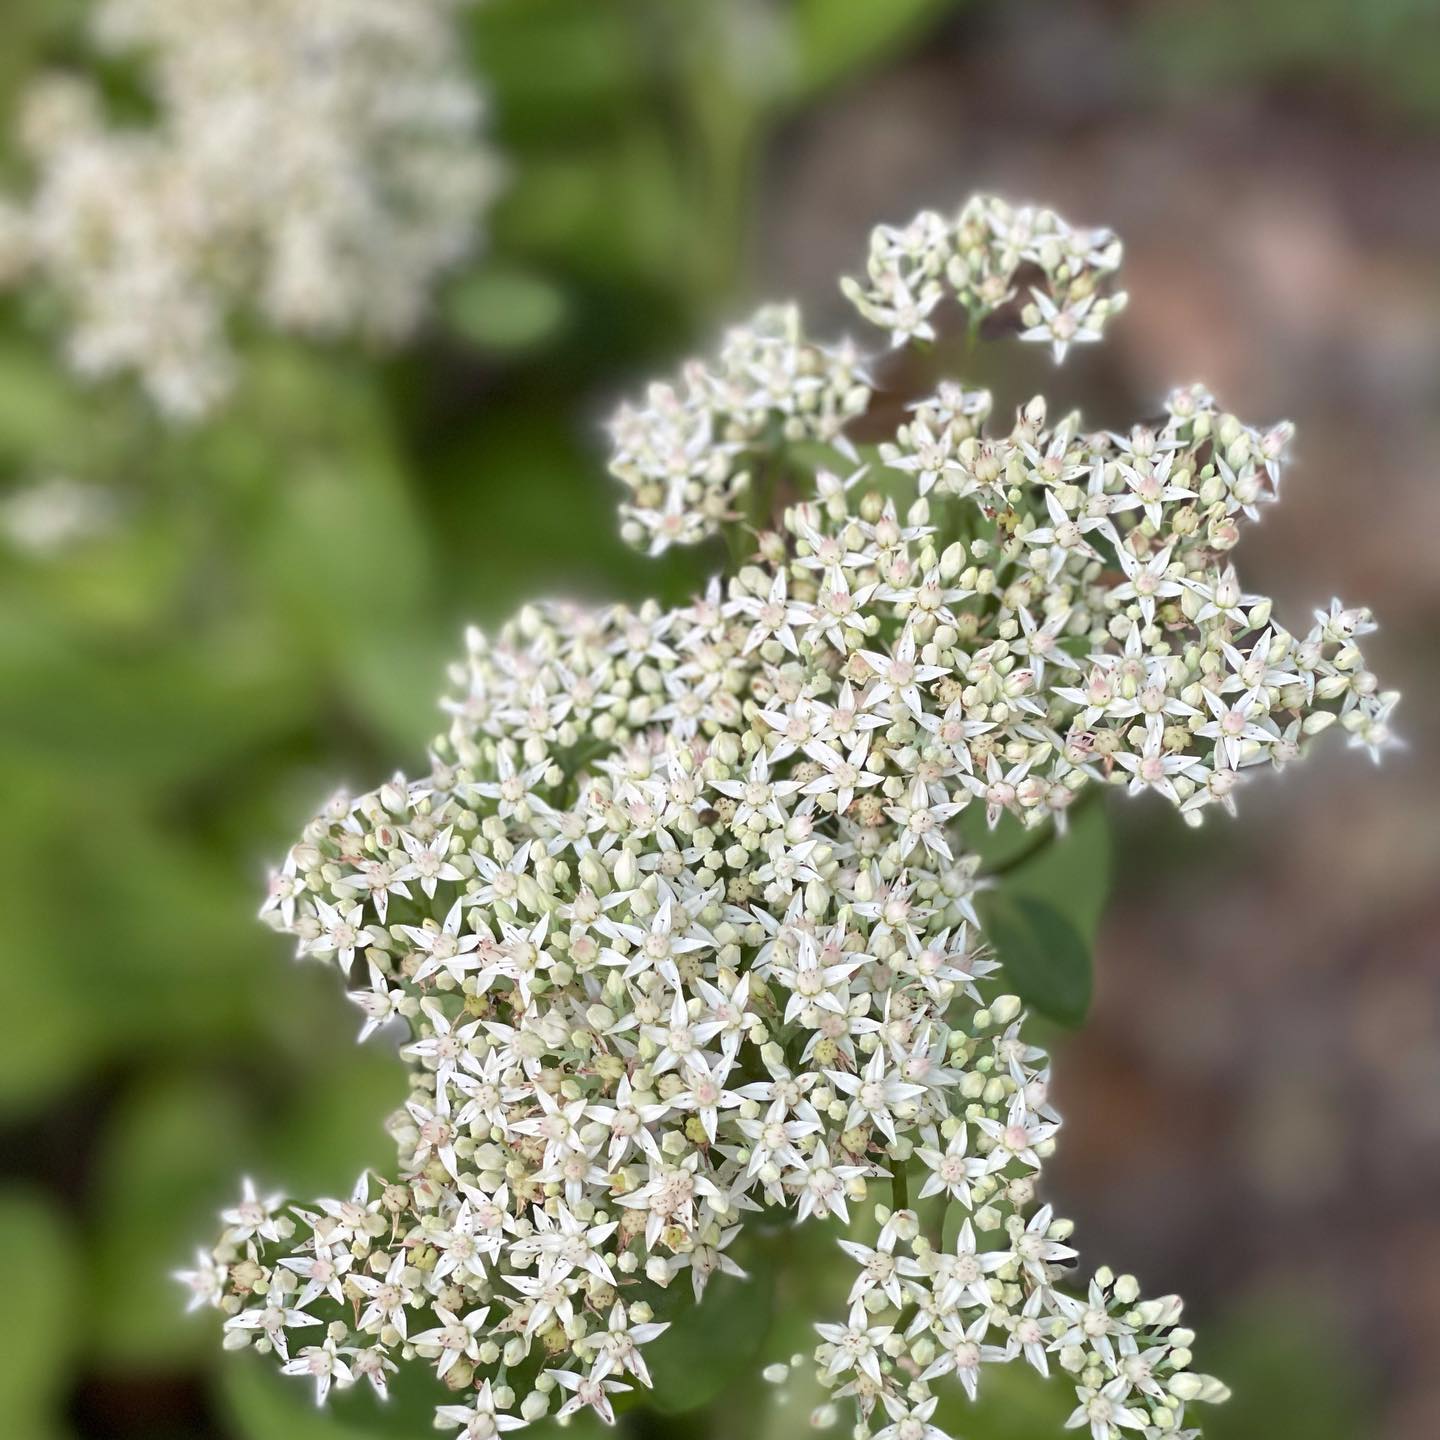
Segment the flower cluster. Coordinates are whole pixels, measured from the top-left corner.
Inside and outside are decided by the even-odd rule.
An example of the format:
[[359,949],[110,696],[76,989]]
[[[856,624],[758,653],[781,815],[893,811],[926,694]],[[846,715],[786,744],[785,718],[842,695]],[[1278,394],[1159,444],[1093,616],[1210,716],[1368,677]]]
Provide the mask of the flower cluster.
[[1056,361],[1062,361],[1071,344],[1099,340],[1107,320],[1125,306],[1125,294],[1108,292],[1108,282],[1120,265],[1121,245],[1111,230],[1073,228],[1052,211],[1030,207],[1015,208],[993,196],[972,197],[953,221],[935,212],[923,212],[905,227],[878,226],[872,234],[865,283],[850,277],[841,282],[843,291],[867,321],[890,331],[895,344],[935,338],[930,316],[948,293],[964,307],[975,330],[987,322],[1003,328],[1002,319],[1024,340],[1051,343]]
[[30,95],[22,125],[37,175],[33,197],[0,213],[0,283],[39,280],[56,292],[68,317],[70,361],[86,377],[135,371],[162,412],[189,418],[212,408],[233,382],[232,324],[251,303],[276,328],[326,338],[353,332],[384,343],[402,337],[418,324],[434,276],[471,249],[478,214],[496,182],[496,166],[478,140],[481,100],[456,56],[455,11],[465,0],[262,0],[214,0],[178,5],[165,0],[102,0],[93,19],[96,41],[106,52],[139,57],[156,111],[153,125],[107,124],[96,86],[73,78],[47,79]]
[[[226,1314],[227,1343],[272,1350],[320,1390],[364,1380],[381,1391],[400,1360],[423,1359],[459,1397],[437,1416],[471,1440],[586,1405],[610,1419],[617,1393],[649,1383],[644,1347],[663,1333],[678,1290],[701,1298],[753,1212],[772,1206],[843,1225],[856,1276],[846,1321],[820,1327],[819,1373],[867,1436],[927,1440],[945,1385],[974,1396],[983,1364],[1016,1361],[1069,1374],[1078,1392],[1072,1423],[1105,1440],[1128,1428],[1149,1439],[1185,1434],[1187,1404],[1224,1398],[1220,1383],[1194,1372],[1177,1299],[1142,1301],[1134,1280],[1103,1269],[1076,1289],[1069,1225],[1037,1202],[1037,1182],[1059,1128],[1045,1055],[1026,1038],[1024,1010],[980,932],[981,863],[960,841],[964,812],[1058,830],[1086,791],[1155,789],[1195,821],[1248,771],[1293,759],[1310,736],[1335,723],[1374,752],[1386,743],[1389,708],[1354,644],[1369,616],[1334,604],[1303,637],[1282,628],[1225,563],[1238,526],[1274,495],[1288,429],[1254,430],[1193,388],[1171,395],[1163,419],[1125,434],[1090,434],[1033,400],[1006,433],[989,431],[990,397],[952,384],[914,406],[893,440],[863,459],[835,428],[868,394],[859,362],[806,345],[790,315],[728,341],[726,361],[616,426],[623,466],[666,452],[679,522],[670,538],[697,538],[725,522],[741,452],[772,462],[799,438],[849,474],[814,465],[760,532],[751,559],[683,608],[529,606],[492,639],[471,631],[426,773],[328,804],[276,872],[262,913],[308,956],[339,968],[364,1016],[362,1038],[393,1021],[409,1024],[410,1100],[392,1119],[398,1179],[288,1210],[249,1191],[187,1281]],[[895,1202],[866,1239],[860,1204],[884,1178]],[[669,406],[679,453],[647,442]]]
[[764,307],[746,326],[734,328],[725,338],[715,370],[696,360],[685,367],[681,385],[652,384],[643,407],[623,406],[610,425],[614,442],[610,471],[630,489],[630,500],[620,507],[624,539],[654,555],[675,544],[694,544],[718,532],[724,523],[739,518],[734,506],[751,481],[747,463],[779,442],[813,440],[848,449],[843,427],[870,404],[870,386],[853,345],[843,344],[827,350],[801,338],[799,312],[794,306]]
[[[1108,1440],[1129,1428],[1148,1436],[1175,1435],[1188,1402],[1222,1402],[1229,1393],[1216,1379],[1189,1370],[1193,1332],[1179,1327],[1183,1303],[1175,1295],[1142,1301],[1135,1277],[1099,1269],[1082,1295],[1055,1289],[1055,1280],[1077,1253],[1065,1243],[1071,1228],[1044,1205],[1026,1222],[1019,1213],[1034,1189],[1028,1177],[1017,1177],[1004,1186],[1005,1214],[991,1204],[981,1211],[1000,1243],[980,1244],[970,1218],[963,1220],[952,1242],[937,1245],[923,1234],[915,1211],[876,1209],[882,1223],[875,1246],[841,1242],[858,1266],[845,1323],[821,1324],[817,1363],[836,1397],[852,1397],[865,1420],[878,1413],[886,1422],[876,1434],[887,1440],[946,1440],[946,1432],[932,1422],[939,1398],[928,1383],[945,1377],[975,1400],[982,1365],[1020,1359],[1048,1377],[1052,1360],[1075,1380],[1077,1403],[1066,1425],[1087,1428],[1096,1440]],[[963,1124],[944,1152],[918,1152],[935,1173],[926,1190],[945,1191],[970,1205],[968,1179],[993,1173],[994,1163],[966,1155]]]

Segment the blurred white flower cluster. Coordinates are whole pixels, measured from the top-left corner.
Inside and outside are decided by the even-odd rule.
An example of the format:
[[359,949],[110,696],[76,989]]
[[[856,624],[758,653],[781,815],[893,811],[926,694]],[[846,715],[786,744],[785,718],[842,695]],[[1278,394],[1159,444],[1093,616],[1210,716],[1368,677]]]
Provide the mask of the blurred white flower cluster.
[[[1335,723],[1373,752],[1385,746],[1390,705],[1355,647],[1369,617],[1335,604],[1302,636],[1282,628],[1225,564],[1239,525],[1274,494],[1288,429],[1253,430],[1194,388],[1172,394],[1162,419],[1124,434],[1089,434],[1031,401],[1008,432],[988,432],[989,396],[950,383],[914,406],[894,438],[843,479],[813,458],[858,460],[837,427],[869,394],[857,361],[806,346],[788,312],[729,344],[719,370],[695,370],[689,386],[729,419],[676,429],[688,539],[728,522],[738,446],[764,471],[787,464],[750,560],[685,607],[527,607],[492,640],[472,631],[426,775],[330,802],[276,872],[263,913],[307,955],[339,967],[365,1017],[362,1038],[395,1018],[411,1027],[409,1103],[392,1118],[398,1178],[288,1211],[249,1192],[187,1281],[226,1315],[227,1343],[267,1349],[318,1386],[385,1383],[400,1360],[426,1361],[456,1394],[437,1416],[471,1440],[588,1405],[609,1420],[617,1394],[651,1381],[644,1350],[732,1258],[747,1214],[773,1206],[840,1225],[857,1271],[845,1319],[821,1325],[817,1364],[834,1400],[854,1407],[856,1436],[929,1440],[946,1386],[974,1396],[984,1364],[1016,1361],[1066,1373],[1077,1390],[1072,1422],[1098,1439],[1184,1437],[1188,1404],[1224,1398],[1221,1384],[1194,1371],[1178,1299],[1141,1300],[1135,1280],[1104,1269],[1076,1286],[1069,1225],[1037,1202],[1037,1179],[1059,1131],[1045,1055],[1028,1040],[1016,983],[982,935],[977,896],[991,882],[960,838],[965,811],[1057,831],[1087,791],[1155,789],[1195,821],[1248,771],[1294,759],[1309,736]],[[643,454],[627,416],[617,427],[621,455]],[[887,1181],[891,1204],[867,1214],[874,1182]]]
[[479,218],[500,173],[480,137],[482,101],[459,55],[455,13],[467,0],[146,0],[100,0],[92,27],[103,52],[138,63],[155,114],[149,122],[124,123],[107,118],[98,88],[86,80],[58,75],[36,85],[20,122],[36,176],[32,195],[22,203],[0,204],[0,284],[41,283],[56,293],[64,312],[70,361],[86,377],[135,372],[164,414],[189,419],[212,409],[234,381],[233,327],[252,311],[277,328],[321,338],[355,335],[385,344],[405,336],[419,324],[434,278],[473,248]]
[[80,483],[62,475],[53,475],[0,497],[0,533],[15,549],[34,557],[49,557],[110,531],[118,517],[114,496],[98,486]]

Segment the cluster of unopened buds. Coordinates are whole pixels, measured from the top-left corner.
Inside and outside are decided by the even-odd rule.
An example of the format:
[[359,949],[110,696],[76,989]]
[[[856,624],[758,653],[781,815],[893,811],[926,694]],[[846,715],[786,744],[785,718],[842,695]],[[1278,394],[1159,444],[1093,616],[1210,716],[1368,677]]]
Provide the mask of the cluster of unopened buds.
[[154,120],[127,124],[107,118],[99,84],[72,76],[49,76],[27,97],[20,126],[36,172],[33,194],[20,203],[0,203],[0,283],[44,289],[59,302],[67,329],[70,361],[86,377],[136,373],[158,409],[188,419],[209,411],[235,382],[233,331],[254,311],[275,328],[309,336],[395,341],[418,325],[435,277],[474,247],[478,215],[495,185],[498,168],[478,137],[482,100],[457,56],[456,12],[466,0],[194,0],[99,0],[91,31],[102,55],[137,62]]
[[[1243,592],[1226,559],[1243,523],[1275,496],[1289,427],[1252,429],[1192,387],[1126,434],[1089,433],[1035,399],[997,432],[988,395],[950,383],[914,405],[892,441],[863,453],[843,435],[871,394],[858,350],[815,347],[786,310],[728,338],[723,357],[617,419],[614,470],[631,489],[627,533],[649,550],[722,532],[750,556],[684,608],[528,606],[492,639],[472,631],[424,774],[329,803],[274,874],[263,914],[307,955],[338,967],[371,1032],[409,1025],[410,1099],[392,1119],[397,1179],[363,1177],[349,1198],[287,1206],[249,1190],[187,1281],[225,1314],[227,1343],[270,1351],[319,1391],[366,1382],[382,1393],[400,1361],[428,1362],[453,1395],[436,1416],[471,1440],[587,1406],[612,1419],[616,1398],[651,1381],[645,1354],[683,1291],[700,1302],[717,1271],[738,1275],[746,1216],[773,1206],[836,1225],[856,1271],[847,1314],[820,1326],[821,1420],[851,1406],[858,1436],[930,1440],[944,1386],[975,1396],[985,1366],[1015,1361],[1067,1374],[1077,1390],[1072,1423],[1099,1439],[1186,1436],[1187,1407],[1226,1393],[1192,1365],[1177,1298],[1143,1299],[1133,1278],[1102,1269],[1078,1284],[1069,1226],[1036,1196],[1058,1129],[1046,1056],[1026,1038],[1023,1006],[980,930],[981,860],[960,841],[965,812],[1059,832],[1085,792],[1156,790],[1195,822],[1248,772],[1285,763],[1327,725],[1378,753],[1391,706],[1356,649],[1369,615],[1334,604],[1301,636],[1281,627],[1264,598]],[[1090,339],[1118,303],[1104,289],[1119,257],[1115,239],[986,199],[875,239],[868,287],[848,286],[863,313],[904,338],[926,332],[945,283],[991,333]]]

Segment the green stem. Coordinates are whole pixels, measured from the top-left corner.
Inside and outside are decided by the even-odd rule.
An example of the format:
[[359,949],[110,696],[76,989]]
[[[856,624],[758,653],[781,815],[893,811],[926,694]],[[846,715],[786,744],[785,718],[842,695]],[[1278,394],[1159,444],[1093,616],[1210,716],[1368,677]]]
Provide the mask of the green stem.
[[892,1167],[892,1209],[897,1210],[909,1209],[908,1179],[904,1162],[894,1161]]
[[[978,311],[969,311],[967,317],[965,356],[966,367],[968,371],[977,351],[980,339],[980,328],[981,318]],[[967,374],[966,381],[973,378]]]
[[774,501],[778,484],[778,473],[781,462],[778,443],[773,443],[762,453],[758,453],[752,465],[751,480],[751,511],[752,525],[757,535],[768,529],[775,528],[778,523],[773,513]]
[[750,551],[749,536],[744,520],[723,524],[722,532],[726,547],[728,560],[727,573],[734,574],[745,564]]

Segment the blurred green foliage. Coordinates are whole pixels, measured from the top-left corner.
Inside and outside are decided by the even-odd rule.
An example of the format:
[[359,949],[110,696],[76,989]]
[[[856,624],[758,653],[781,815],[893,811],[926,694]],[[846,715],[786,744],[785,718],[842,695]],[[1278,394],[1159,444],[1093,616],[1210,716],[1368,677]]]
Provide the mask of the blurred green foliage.
[[1232,83],[1260,76],[1331,81],[1350,85],[1412,119],[1433,123],[1440,115],[1440,9],[1430,0],[1216,0],[1203,4],[1166,4],[1150,7],[1138,32],[1139,46],[1145,60],[1182,84]]
[[[46,1440],[88,1423],[72,1396],[95,1378],[124,1377],[124,1402],[105,1402],[105,1435],[225,1434],[264,1440],[350,1440],[428,1431],[428,1396],[400,1398],[387,1417],[356,1395],[327,1415],[249,1356],[221,1364],[212,1317],[186,1317],[171,1279],[245,1170],[296,1193],[339,1191],[392,1149],[375,1121],[401,1098],[401,1069],[382,1048],[360,1048],[333,975],[288,966],[280,944],[254,921],[265,869],[329,790],[420,759],[462,621],[492,622],[536,593],[684,597],[715,559],[701,554],[640,566],[615,537],[598,420],[631,382],[704,338],[740,286],[763,143],[785,116],[921,38],[955,0],[706,3],[702,0],[487,0],[466,23],[510,173],[485,252],[446,288],[436,325],[413,352],[393,360],[251,336],[242,391],[215,421],[196,431],[166,431],[126,385],[83,391],[63,373],[43,295],[25,294],[0,304],[0,497],[61,476],[104,494],[111,518],[99,533],[52,552],[0,550],[0,755],[9,821],[0,831],[6,945],[0,1027],[0,1113],[18,1180],[0,1190],[0,1232],[9,1240],[0,1406],[5,1436]],[[810,1349],[812,1317],[839,1304],[830,1235],[815,1227],[750,1245],[751,1285],[721,1280],[701,1322],[684,1321],[656,1348],[657,1406],[684,1433],[704,1433],[695,1407],[723,1393],[727,1433],[793,1436],[816,1399],[800,1373],[782,1390],[750,1379],[763,1364]],[[1013,893],[1044,897],[1086,946],[1094,936],[1108,863],[1101,815],[1078,818],[1081,840],[1015,867]],[[82,56],[79,0],[7,0],[0,28],[0,114],[38,67]],[[1255,1373],[1216,1435],[1354,1435],[1340,1392],[1313,1423],[1285,1433],[1250,1403],[1288,1404],[1279,1373],[1303,1388],[1293,1353],[1234,1342]],[[962,1431],[994,1440],[1050,1435],[1069,1407],[1064,1391],[1019,1374],[995,1377]],[[215,1371],[209,1418],[175,1419],[168,1382]],[[1088,1000],[1089,969],[1056,1003],[1059,1019],[1076,1019]],[[0,143],[0,175],[17,181],[24,168]]]
[[57,1217],[53,1203],[30,1190],[15,1187],[0,1193],[0,1228],[10,1253],[6,1287],[6,1302],[0,1314],[0,1340],[7,1362],[0,1369],[0,1410],[9,1433],[30,1440],[51,1440],[62,1433],[56,1416],[79,1351],[78,1341],[83,1297],[75,1246],[67,1226]]

